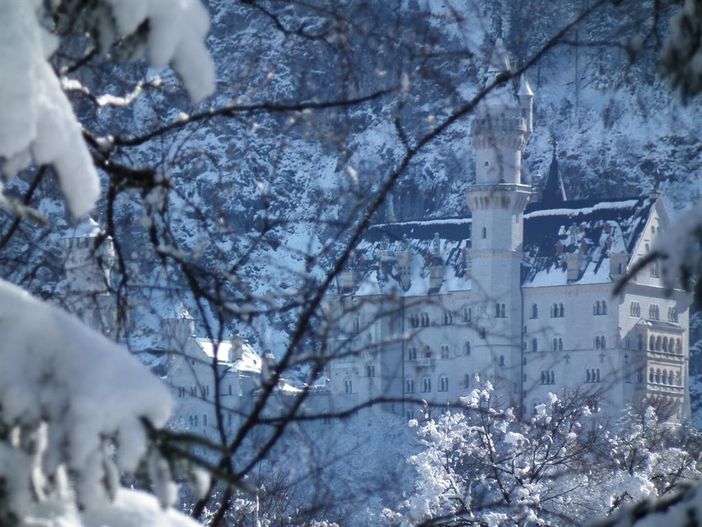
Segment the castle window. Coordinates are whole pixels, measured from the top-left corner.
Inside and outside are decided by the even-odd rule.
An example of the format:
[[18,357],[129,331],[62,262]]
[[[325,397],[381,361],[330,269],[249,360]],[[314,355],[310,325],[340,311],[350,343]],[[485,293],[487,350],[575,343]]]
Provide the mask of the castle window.
[[207,425],[207,415],[205,414],[203,414],[203,426],[206,427]]
[[464,349],[464,355],[466,356],[470,356],[471,352],[471,345],[469,341],[465,341],[463,349]]
[[657,261],[653,261],[655,262],[652,262],[649,268],[650,276],[656,278],[660,277],[660,263]]
[[555,337],[553,338],[552,347],[552,351],[562,351],[563,349],[563,341],[561,337]]
[[448,359],[450,354],[448,345],[442,345],[441,348],[441,359]]
[[198,421],[198,417],[199,416],[195,415],[193,417],[194,426],[198,426],[199,420]]
[[416,361],[417,359],[417,352],[416,348],[412,347],[411,346],[408,350],[408,361]]
[[640,313],[641,313],[640,309],[640,305],[638,302],[634,301],[630,303],[630,316],[635,317],[640,317]]
[[637,337],[637,350],[639,351],[643,351],[644,347],[644,338],[642,334],[638,334]]
[[541,383],[542,385],[547,384],[555,384],[555,372],[552,370],[548,371],[541,371],[540,374]]
[[586,383],[599,383],[600,381],[600,369],[598,368],[590,368],[586,370]]
[[668,320],[671,322],[678,322],[678,316],[677,309],[674,307],[670,307],[668,310]]
[[499,366],[504,367],[505,365],[505,360],[504,355],[500,355],[499,358]]
[[486,332],[485,328],[480,328],[479,331],[479,336],[481,339],[485,339],[486,337]]
[[532,352],[537,352],[538,350],[538,339],[536,338],[532,338],[531,343]]
[[487,238],[487,231],[486,227],[483,227],[482,230],[482,238],[485,239]]
[[447,392],[448,390],[448,386],[449,380],[447,376],[443,375],[439,377],[439,391],[442,392]]
[[504,303],[497,303],[495,306],[496,317],[499,318],[506,318],[506,307]]
[[652,320],[659,320],[660,318],[660,313],[659,306],[655,304],[652,304],[649,308],[649,318]]
[[680,338],[679,338],[677,339],[676,340],[676,353],[678,354],[682,354],[682,342]]
[[644,377],[642,368],[639,368],[637,371],[637,381],[638,383],[642,383],[643,381],[643,377]]
[[649,371],[649,382],[652,383],[654,382],[654,371],[652,367]]
[[466,389],[468,389],[470,386],[470,374],[465,374],[464,379],[464,384]]
[[427,376],[423,378],[422,383],[422,391],[423,393],[427,393],[431,392],[431,378]]
[[232,386],[230,383],[228,386],[228,395],[232,396]]
[[470,308],[464,308],[463,313],[463,322],[466,323],[470,322],[472,319],[472,309]]
[[352,392],[352,381],[348,379],[344,381],[344,386],[345,394],[351,394]]
[[409,378],[405,380],[405,393],[414,393],[415,389],[414,379]]
[[367,368],[367,377],[375,377],[375,366],[373,365],[367,365],[366,370]]
[[531,318],[534,319],[538,318],[538,305],[534,303],[531,308]]
[[620,261],[617,265],[617,271],[619,275],[623,274],[624,272],[624,264],[621,262]]

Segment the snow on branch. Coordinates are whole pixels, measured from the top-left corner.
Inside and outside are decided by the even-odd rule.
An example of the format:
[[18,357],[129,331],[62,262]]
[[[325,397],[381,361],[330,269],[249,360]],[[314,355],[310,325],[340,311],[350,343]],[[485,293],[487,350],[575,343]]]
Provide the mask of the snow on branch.
[[[3,366],[0,370],[0,407],[3,411],[0,426],[0,481],[7,482],[7,498],[10,511],[18,517],[30,516],[51,518],[81,516],[87,523],[66,523],[66,525],[167,525],[190,526],[196,524],[172,511],[164,512],[160,507],[168,504],[163,497],[172,494],[156,489],[162,504],[152,496],[120,488],[119,473],[133,473],[146,452],[148,442],[142,419],[158,428],[165,424],[171,411],[171,401],[167,388],[130,354],[65,312],[41,302],[15,286],[0,280],[0,333],[4,336],[0,354]],[[152,478],[163,490],[174,486],[169,478]],[[75,503],[81,504],[84,510],[79,513]]]
[[[55,168],[63,194],[73,215],[80,216],[90,212],[100,195],[99,180],[90,153],[83,139],[81,127],[55,73],[47,60],[58,47],[58,39],[41,25],[47,5],[37,0],[7,0],[0,3],[0,69],[3,73],[0,89],[0,173],[9,179],[32,163],[51,165]],[[172,65],[181,78],[192,100],[196,103],[213,92],[215,81],[214,64],[203,42],[209,28],[209,15],[199,0],[108,0],[112,13],[94,8],[96,17],[105,19],[102,29],[113,28],[115,34],[100,36],[103,44],[128,36],[148,25],[146,48],[149,61],[154,66]]]

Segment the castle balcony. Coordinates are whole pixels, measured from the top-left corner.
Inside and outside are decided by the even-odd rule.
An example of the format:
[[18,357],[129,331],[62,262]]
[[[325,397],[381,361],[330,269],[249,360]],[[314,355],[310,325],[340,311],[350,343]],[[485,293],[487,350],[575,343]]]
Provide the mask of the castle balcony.
[[436,358],[419,358],[411,362],[417,367],[415,368],[429,368],[434,369],[436,366]]

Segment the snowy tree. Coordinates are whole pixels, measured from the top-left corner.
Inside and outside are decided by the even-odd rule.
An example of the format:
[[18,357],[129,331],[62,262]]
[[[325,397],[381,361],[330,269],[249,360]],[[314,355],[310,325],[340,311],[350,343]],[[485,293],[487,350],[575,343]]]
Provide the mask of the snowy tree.
[[[191,526],[196,524],[177,512],[162,509],[174,504],[175,490],[168,462],[153,448],[148,454],[147,471],[155,496],[122,485],[122,475],[135,472],[147,454],[149,429],[163,427],[169,415],[171,403],[167,388],[124,350],[60,310],[47,305],[5,281],[0,281],[0,324],[3,337],[0,353],[4,365],[0,374],[0,506],[2,525],[121,526]],[[75,32],[88,31],[99,40],[103,51],[115,43],[135,37],[142,41],[153,65],[173,64],[194,100],[210,94],[213,88],[213,66],[203,43],[209,17],[197,0],[174,4],[165,1],[51,2],[8,0],[0,4],[0,65],[4,73],[0,86],[0,170],[7,181],[31,163],[53,167],[72,215],[81,216],[92,210],[99,196],[99,179],[80,125],[63,90],[61,80],[48,61],[67,35],[66,25],[72,25]],[[1,206],[20,217],[26,216],[29,210],[3,192]]]
[[[414,490],[395,512],[386,511],[386,519],[399,523],[407,522],[428,525],[580,525],[589,519],[607,515],[625,503],[670,493],[700,478],[702,474],[696,466],[701,443],[697,434],[657,420],[651,408],[641,417],[630,411],[611,433],[596,413],[589,410],[586,396],[576,394],[560,399],[552,394],[549,401],[536,407],[532,416],[524,421],[517,420],[512,409],[496,407],[493,387],[487,382],[463,399],[464,411],[450,411],[436,420],[428,420],[417,429],[423,450],[409,460],[417,472]],[[695,440],[684,437],[691,433]]]

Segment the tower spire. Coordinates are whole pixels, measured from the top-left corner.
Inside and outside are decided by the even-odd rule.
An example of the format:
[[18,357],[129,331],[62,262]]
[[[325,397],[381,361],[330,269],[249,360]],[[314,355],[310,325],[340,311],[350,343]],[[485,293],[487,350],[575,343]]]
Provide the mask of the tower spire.
[[552,138],[553,151],[552,158],[547,178],[542,191],[541,203],[548,205],[557,205],[567,200],[566,193],[560,173],[557,157],[557,141],[554,135]]

